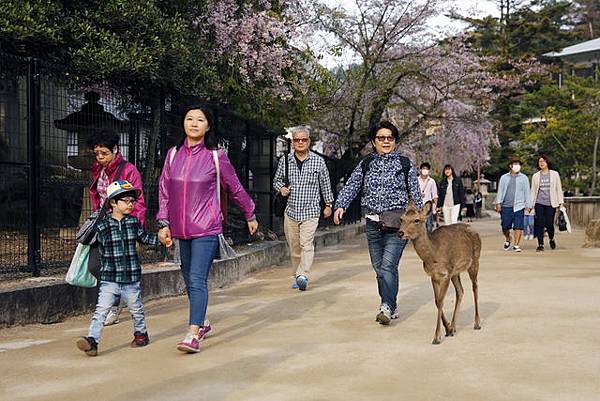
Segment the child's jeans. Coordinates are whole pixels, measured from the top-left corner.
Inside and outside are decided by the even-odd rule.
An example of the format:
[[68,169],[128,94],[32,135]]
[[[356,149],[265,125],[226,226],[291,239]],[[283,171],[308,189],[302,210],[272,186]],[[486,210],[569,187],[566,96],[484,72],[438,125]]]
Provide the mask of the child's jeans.
[[142,333],[146,333],[147,331],[143,306],[141,296],[140,282],[122,284],[113,282],[101,281],[100,285],[97,305],[95,310],[89,330],[88,336],[93,338],[99,343],[106,318],[117,297],[120,295],[122,299],[126,302],[132,317],[134,326],[134,331]]
[[524,218],[524,226],[525,224],[524,231],[524,235],[534,235],[534,215],[525,215]]

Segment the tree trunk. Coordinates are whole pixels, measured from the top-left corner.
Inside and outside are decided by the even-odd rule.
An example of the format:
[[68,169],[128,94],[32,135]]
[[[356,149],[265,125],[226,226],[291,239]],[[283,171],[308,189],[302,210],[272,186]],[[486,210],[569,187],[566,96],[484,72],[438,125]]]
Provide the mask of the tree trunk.
[[597,159],[598,149],[600,138],[600,131],[597,131],[596,134],[593,152],[592,174],[591,196],[595,194],[597,175]]
[[152,125],[149,139],[148,140],[148,147],[146,160],[146,164],[143,175],[143,180],[144,184],[151,183],[155,175],[156,153],[156,149],[161,130],[163,97],[162,93],[160,96],[156,96],[151,103]]

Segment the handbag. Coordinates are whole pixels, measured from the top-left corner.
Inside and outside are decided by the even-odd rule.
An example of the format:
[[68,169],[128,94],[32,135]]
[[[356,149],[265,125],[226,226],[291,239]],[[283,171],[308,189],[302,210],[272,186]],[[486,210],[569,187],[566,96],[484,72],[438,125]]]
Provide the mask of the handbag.
[[[218,255],[215,259],[223,260],[237,257],[237,255],[231,246],[227,242],[222,232],[221,234],[218,235],[218,240],[219,246],[218,251]],[[218,153],[216,150],[212,150],[213,157],[216,169],[217,183],[217,196],[218,204],[221,205],[220,182],[220,165],[218,157]],[[221,211],[221,219],[223,219],[223,215]]]
[[[385,211],[379,214],[379,224],[380,230],[385,232],[398,231],[400,227],[400,221],[403,214],[404,216],[405,210],[403,209],[393,209],[395,210]],[[410,200],[410,192],[409,181],[408,177],[410,169],[410,161],[408,158],[401,156],[401,163],[404,174],[405,187],[407,191]],[[364,174],[363,175],[363,181],[364,179]]]
[[567,222],[565,217],[565,213],[561,210],[560,210],[558,218],[558,227],[561,232],[567,231]]
[[90,258],[90,245],[78,244],[76,250],[65,278],[66,282],[73,286],[86,287],[88,288],[95,287],[97,283],[97,279],[89,272],[88,265]]
[[379,226],[382,231],[395,231],[399,230],[400,226],[400,220],[402,216],[406,211],[402,209],[395,209],[397,210],[383,211],[379,216]]
[[[96,242],[96,229],[99,223],[105,219],[108,213],[107,210],[106,205],[104,205],[97,210],[91,213],[82,226],[78,231],[76,235],[76,239],[78,243],[85,245],[90,245]],[[125,161],[122,161],[118,168],[117,172],[115,176],[114,180],[119,180],[123,169],[126,163]]]
[[[275,197],[273,203],[273,211],[276,217],[283,217],[288,203],[289,196],[283,196],[279,191]],[[285,153],[284,156],[285,164],[285,171],[284,186],[289,186],[289,162],[288,158],[289,153]]]

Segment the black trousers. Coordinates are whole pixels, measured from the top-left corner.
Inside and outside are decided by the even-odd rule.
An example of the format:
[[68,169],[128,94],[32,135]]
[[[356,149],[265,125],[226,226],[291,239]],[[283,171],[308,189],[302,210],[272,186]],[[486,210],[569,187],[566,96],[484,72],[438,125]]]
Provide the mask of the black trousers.
[[551,206],[542,205],[536,202],[535,206],[535,210],[534,231],[538,241],[539,246],[544,244],[544,228],[548,234],[549,239],[553,239],[555,231],[554,226],[554,221],[556,209]]

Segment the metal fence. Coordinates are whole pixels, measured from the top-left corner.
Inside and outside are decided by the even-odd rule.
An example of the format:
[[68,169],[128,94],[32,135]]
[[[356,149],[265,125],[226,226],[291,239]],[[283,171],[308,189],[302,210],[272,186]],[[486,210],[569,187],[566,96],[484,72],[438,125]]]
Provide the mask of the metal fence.
[[[120,133],[120,151],[126,159],[135,164],[145,178],[144,185],[147,207],[148,230],[154,230],[158,201],[157,183],[167,149],[182,138],[180,105],[184,99],[164,98],[161,102],[161,120],[159,138],[152,142],[153,115],[149,106],[136,102],[116,89],[105,85],[83,86],[60,66],[49,64],[36,59],[17,57],[0,53],[0,280],[28,275],[39,276],[66,270],[76,246],[75,235],[78,227],[91,211],[88,187],[91,176],[89,170],[93,161],[86,139],[100,128],[110,127]],[[256,214],[263,232],[269,230],[281,235],[283,222],[272,214],[272,178],[286,142],[281,137],[282,132],[269,131],[259,124],[216,106],[216,118],[222,145],[226,150],[243,184],[257,204]],[[249,240],[242,214],[230,201],[225,234],[237,244]],[[143,263],[164,260],[166,251],[159,247],[148,247],[141,252]],[[336,188],[334,177],[340,176],[335,159],[326,159],[332,174],[332,185]],[[355,203],[345,222],[353,222],[360,218],[360,211]],[[155,147],[150,149],[149,143],[155,143]]]

